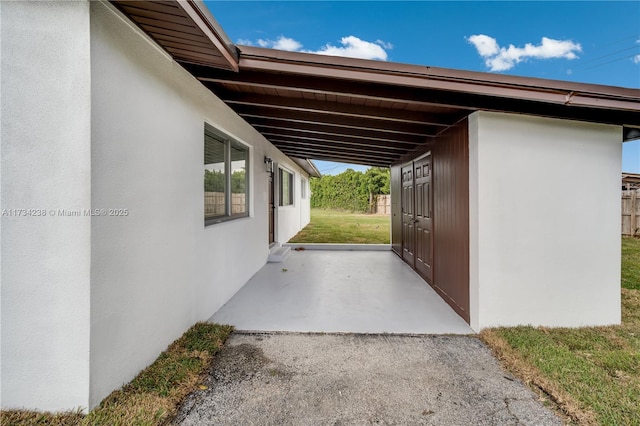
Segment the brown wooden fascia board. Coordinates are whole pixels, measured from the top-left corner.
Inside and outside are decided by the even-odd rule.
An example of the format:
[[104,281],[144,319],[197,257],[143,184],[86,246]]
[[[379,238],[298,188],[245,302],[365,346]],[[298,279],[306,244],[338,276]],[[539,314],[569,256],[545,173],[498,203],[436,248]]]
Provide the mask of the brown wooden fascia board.
[[331,56],[300,52],[289,52],[272,49],[249,46],[239,46],[241,58],[286,63],[294,63],[321,68],[342,68],[357,69],[369,73],[413,76],[437,80],[454,81],[458,80],[476,84],[485,85],[508,86],[535,89],[542,89],[565,93],[579,93],[632,100],[640,100],[640,89],[556,80],[463,70],[372,60]]
[[[561,82],[534,78],[497,76],[493,74],[461,71],[435,73],[432,68],[372,61],[349,59],[337,61],[335,57],[325,57],[320,61],[312,57],[321,55],[288,52],[284,55],[280,52],[274,56],[255,55],[256,49],[261,53],[272,49],[246,48],[241,49],[239,65],[241,70],[255,70],[312,77],[320,77],[418,88],[460,92],[488,96],[519,99],[573,106],[614,109],[640,112],[640,90],[578,83]],[[417,72],[421,68],[432,72]],[[363,63],[370,67],[362,67]]]
[[216,22],[206,7],[202,2],[193,0],[176,0],[177,5],[182,8],[193,22],[207,37],[225,59],[231,69],[237,72],[239,71],[238,61],[239,57],[235,45],[231,42],[222,29]]

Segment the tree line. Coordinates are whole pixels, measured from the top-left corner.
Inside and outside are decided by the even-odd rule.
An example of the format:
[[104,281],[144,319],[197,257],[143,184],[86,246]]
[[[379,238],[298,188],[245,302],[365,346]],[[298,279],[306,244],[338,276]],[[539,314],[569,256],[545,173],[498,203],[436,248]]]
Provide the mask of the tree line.
[[390,193],[390,172],[389,168],[372,167],[363,172],[348,169],[342,173],[334,176],[325,175],[320,178],[314,178],[310,179],[311,197],[311,207],[318,208],[333,209],[364,213],[371,213],[377,201],[378,195]]

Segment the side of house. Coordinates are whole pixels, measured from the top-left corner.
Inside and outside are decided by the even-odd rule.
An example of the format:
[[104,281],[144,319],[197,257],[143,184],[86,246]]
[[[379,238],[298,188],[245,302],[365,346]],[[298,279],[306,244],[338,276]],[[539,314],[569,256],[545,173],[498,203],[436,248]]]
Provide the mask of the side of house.
[[[271,157],[279,169],[286,170],[293,187],[280,207],[281,182],[276,177],[276,209],[275,240],[283,242],[308,223],[308,196],[301,198],[301,184],[308,181],[308,174],[271,144],[196,80],[110,4],[102,2],[1,2],[2,35],[2,209],[33,209],[46,212],[41,216],[2,216],[2,406],[56,410],[74,407],[92,408],[114,389],[127,382],[196,321],[206,320],[220,307],[267,261],[269,245],[269,178],[263,158]],[[229,181],[224,188],[229,203],[231,191],[244,193],[246,202],[239,213],[230,207],[205,224],[203,179],[206,162],[218,161],[227,182],[235,170],[245,176],[244,184],[233,190]],[[223,141],[205,143],[205,128],[214,131]]]

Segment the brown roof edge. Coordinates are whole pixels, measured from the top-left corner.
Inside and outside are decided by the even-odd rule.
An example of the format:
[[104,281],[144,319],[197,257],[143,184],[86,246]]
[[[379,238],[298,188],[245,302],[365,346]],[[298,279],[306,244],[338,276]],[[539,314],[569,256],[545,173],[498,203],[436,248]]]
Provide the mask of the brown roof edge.
[[619,87],[515,76],[396,63],[322,55],[309,53],[280,51],[271,49],[248,46],[239,46],[240,54],[239,69],[254,69],[267,71],[329,77],[345,79],[437,89],[546,102],[575,106],[624,110],[640,112],[640,89],[635,89]]
[[290,157],[295,163],[308,173],[310,177],[321,177],[321,174],[311,159],[294,157]]
[[239,61],[239,53],[237,48],[217,22],[207,7],[202,0],[177,0],[176,2],[189,16],[193,21],[208,37],[217,48],[235,72],[239,71],[238,63]]

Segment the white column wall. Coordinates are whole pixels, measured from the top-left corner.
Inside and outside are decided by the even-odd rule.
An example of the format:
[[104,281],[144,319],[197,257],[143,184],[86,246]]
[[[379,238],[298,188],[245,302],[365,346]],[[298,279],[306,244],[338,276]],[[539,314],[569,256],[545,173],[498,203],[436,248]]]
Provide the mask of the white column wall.
[[276,207],[277,211],[276,218],[276,230],[275,241],[281,243],[285,243],[294,236],[310,222],[310,197],[303,199],[301,197],[301,179],[303,178],[308,181],[309,178],[306,172],[301,172],[299,168],[293,167],[288,163],[286,163],[286,156],[282,154],[275,156],[274,160],[278,162],[278,167],[282,166],[286,170],[294,173],[294,201],[293,205],[285,206],[278,206],[279,184],[281,183],[277,180],[278,172],[276,168]]
[[493,326],[533,325],[538,326],[581,326],[615,324],[620,323],[620,185],[622,133],[620,127],[572,121],[478,111],[470,116],[470,276],[471,326],[475,330]]
[[[1,75],[1,207],[4,212],[1,219],[1,407],[53,410],[88,407],[89,373],[90,217],[64,216],[61,211],[73,212],[90,207],[90,87],[89,2],[58,2],[4,1],[0,3]],[[23,212],[13,216],[14,209],[35,209],[29,217]]]
[[307,175],[302,175],[300,181],[300,193],[302,196],[302,190],[303,184],[305,187],[306,198],[301,198],[300,203],[300,229],[304,228],[308,224],[310,223],[310,200],[311,196],[310,189],[310,179]]
[[[92,108],[92,203],[95,208],[127,208],[130,214],[125,217],[95,217],[92,225],[91,360],[91,406],[95,405],[111,391],[127,382],[196,321],[209,319],[265,263],[268,255],[267,175],[263,161],[265,154],[295,171],[298,177],[302,171],[132,25],[112,6],[97,2],[91,2]],[[204,227],[203,214],[203,150],[205,121],[250,147],[250,217]],[[299,218],[290,226],[300,227]]]

